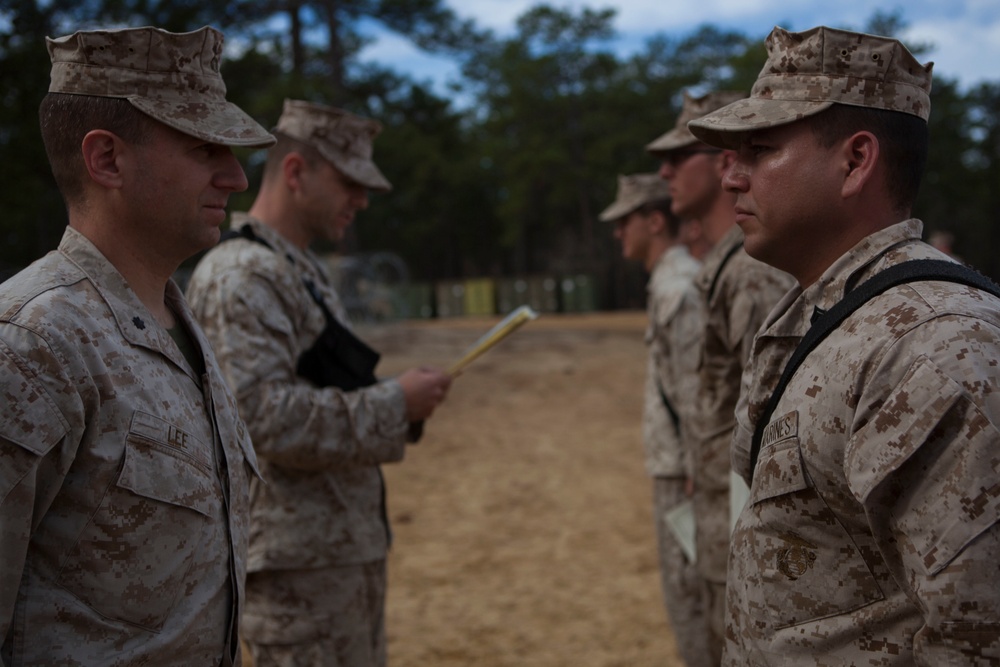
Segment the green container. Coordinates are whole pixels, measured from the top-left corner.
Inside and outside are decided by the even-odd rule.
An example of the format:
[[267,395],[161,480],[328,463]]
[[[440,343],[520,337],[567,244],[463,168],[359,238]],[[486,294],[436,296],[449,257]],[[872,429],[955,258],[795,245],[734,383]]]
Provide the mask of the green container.
[[563,312],[592,312],[598,310],[597,297],[597,288],[595,279],[589,274],[577,274],[569,276],[564,276],[560,281],[560,293]]
[[[523,279],[511,278],[504,278],[496,281],[496,309],[499,314],[507,314],[522,304],[526,302],[526,284]],[[522,289],[517,289],[520,285]]]
[[497,282],[497,312],[505,315],[521,305],[528,305],[538,312],[557,312],[559,303],[558,282],[553,276],[538,276],[522,277],[505,279]]
[[465,287],[463,281],[443,281],[435,284],[435,292],[438,318],[457,317],[464,314],[465,294]]
[[433,287],[427,283],[410,283],[399,287],[398,301],[401,309],[400,317],[412,319],[425,319],[432,318],[434,314],[433,304],[434,300],[434,294]]

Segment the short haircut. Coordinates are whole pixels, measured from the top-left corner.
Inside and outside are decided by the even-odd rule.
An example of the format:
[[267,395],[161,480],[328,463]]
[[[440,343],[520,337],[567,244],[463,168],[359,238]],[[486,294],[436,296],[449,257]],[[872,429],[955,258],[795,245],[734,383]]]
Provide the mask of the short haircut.
[[869,131],[878,139],[881,156],[886,166],[886,186],[900,212],[910,212],[916,198],[926,163],[929,149],[929,130],[926,122],[917,116],[900,112],[839,104],[835,104],[828,109],[812,117],[811,128],[821,145],[828,147],[858,131]]
[[138,145],[147,141],[156,121],[134,107],[126,99],[58,93],[48,93],[42,101],[39,111],[40,129],[47,156],[57,185],[67,205],[81,201],[84,193],[85,171],[81,147],[85,135],[94,130],[107,130],[127,142]]
[[676,238],[679,233],[681,221],[671,210],[672,199],[668,198],[664,198],[645,203],[637,209],[642,215],[647,216],[654,212],[658,212],[663,215],[666,223],[666,228],[668,235],[672,238]]
[[315,168],[321,161],[325,160],[316,147],[272,128],[271,132],[278,142],[268,150],[264,171],[264,181],[271,180],[281,173],[281,166],[284,159],[289,153],[295,152],[301,155],[303,159],[310,168]]

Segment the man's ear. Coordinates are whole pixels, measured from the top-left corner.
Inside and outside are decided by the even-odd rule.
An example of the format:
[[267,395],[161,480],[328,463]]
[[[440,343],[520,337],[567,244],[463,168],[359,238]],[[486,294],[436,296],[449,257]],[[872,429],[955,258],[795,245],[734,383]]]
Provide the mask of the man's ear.
[[111,132],[104,130],[92,130],[85,135],[81,145],[82,155],[85,167],[91,180],[101,186],[110,189],[116,189],[121,187],[123,183],[123,177],[121,161],[124,143],[118,136]]
[[307,164],[300,153],[293,151],[285,155],[282,161],[282,172],[286,188],[290,191],[297,192],[301,190],[303,186],[303,175],[307,168]]
[[661,235],[666,231],[667,225],[666,217],[662,211],[653,209],[645,217],[645,222],[651,234],[656,235]]
[[858,195],[874,177],[879,163],[880,149],[878,139],[869,131],[859,131],[844,141],[841,145],[841,153],[838,157],[844,162],[844,181],[842,187],[842,195],[846,198]]

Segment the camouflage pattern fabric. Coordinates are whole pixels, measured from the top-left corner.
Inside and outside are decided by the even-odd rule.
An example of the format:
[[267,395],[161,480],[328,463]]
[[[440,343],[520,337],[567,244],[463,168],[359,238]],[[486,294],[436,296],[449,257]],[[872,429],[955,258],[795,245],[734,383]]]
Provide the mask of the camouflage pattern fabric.
[[687,480],[682,477],[654,477],[652,490],[654,519],[661,584],[661,590],[678,653],[687,667],[718,667],[718,659],[713,662],[709,648],[709,635],[704,590],[705,583],[693,562],[689,561],[665,518],[667,514],[687,499],[686,490]]
[[689,147],[698,143],[699,139],[692,134],[688,126],[689,122],[736,101],[746,97],[745,92],[731,91],[713,91],[700,96],[692,96],[688,91],[684,91],[682,108],[672,129],[657,138],[646,146],[646,151],[652,155],[661,158],[670,152]]
[[[695,281],[701,297],[705,327],[698,361],[699,389],[696,406],[691,419],[691,463],[695,481],[695,505],[697,514],[699,567],[705,578],[720,583],[725,582],[730,527],[728,497],[729,490],[730,448],[742,373],[749,360],[752,340],[769,312],[794,283],[790,276],[748,256],[742,248],[743,234],[739,227],[733,227],[709,253]],[[735,247],[739,247],[727,262],[722,261]]]
[[619,175],[617,179],[617,186],[616,199],[598,215],[601,222],[612,222],[623,218],[647,204],[669,200],[670,194],[667,183],[656,173],[642,173],[640,174]]
[[688,128],[695,138],[711,145],[729,148],[739,147],[740,133],[787,124],[830,108],[834,103],[906,113],[927,120],[929,116],[932,63],[921,65],[899,40],[820,26],[803,32],[793,33],[775,26],[765,42],[768,58],[753,87],[749,98],[734,102],[690,122]]
[[197,377],[172,340],[112,266],[84,236],[69,227],[57,249],[6,282],[0,292],[0,508],[0,657],[5,665],[60,665],[127,666],[148,664],[227,665],[240,663],[235,626],[243,600],[249,521],[249,479],[256,479],[256,459],[243,423],[208,344],[172,281],[167,287],[167,303],[200,349],[206,372]]
[[131,105],[155,119],[185,134],[223,145],[261,147],[273,145],[276,139],[238,107],[225,99],[226,88],[220,72],[224,38],[220,31],[207,27],[188,33],[174,33],[151,27],[116,30],[83,31],[46,41],[52,65],[49,92],[127,99]]
[[382,127],[377,121],[356,115],[341,109],[299,100],[285,99],[276,131],[315,148],[327,160],[347,177],[371,190],[378,192],[389,192],[392,186],[373,161],[374,139],[381,133]]
[[660,395],[660,387],[678,414],[683,429],[683,416],[690,412],[697,389],[697,353],[702,325],[701,314],[693,281],[701,263],[691,257],[684,246],[674,246],[663,254],[653,268],[647,288],[649,321],[645,337],[649,352],[643,415],[643,437],[646,459],[646,471],[651,476],[687,477],[689,473],[687,452]]
[[[646,457],[646,470],[653,479],[654,515],[662,593],[679,652],[689,667],[710,666],[706,663],[707,643],[701,591],[701,578],[694,563],[687,559],[666,521],[666,514],[686,499],[685,489],[689,472],[687,451],[682,442],[684,424],[697,390],[697,351],[702,327],[697,294],[692,283],[701,263],[691,257],[684,246],[677,245],[663,253],[653,268],[647,289],[649,321],[646,336],[649,353],[643,416],[643,439]],[[681,428],[679,432],[660,395],[661,386],[678,415]]]
[[716,665],[720,661],[725,611],[725,585],[730,533],[730,449],[742,372],[749,359],[752,340],[770,310],[795,283],[790,276],[749,257],[742,248],[743,232],[735,225],[707,255],[695,281],[703,310],[704,328],[698,362],[699,386],[695,407],[691,416],[688,441],[695,488],[693,499],[696,521],[697,568],[706,582],[708,620],[712,636],[709,647]]
[[303,275],[315,283],[333,314],[348,327],[345,312],[316,256],[293,245],[269,227],[238,213],[233,225],[250,224],[255,234],[274,248],[244,239],[229,240],[210,251],[197,266],[187,289],[192,308],[212,342],[247,423],[266,483],[252,486],[252,530],[249,552],[249,571],[324,568],[384,560],[388,546],[388,530],[382,514],[383,486],[378,465],[403,459],[408,428],[402,387],[393,379],[347,393],[333,387],[318,388],[296,374],[297,358],[316,341],[325,326],[324,316],[303,285]]
[[[766,431],[748,503],[733,535],[728,594],[726,665],[919,666],[1000,664],[1000,515],[1000,432],[1000,398],[997,365],[1000,354],[1000,300],[971,288],[944,282],[919,282],[891,289],[860,308],[811,353],[789,384]],[[789,294],[775,310],[754,343],[754,365],[747,371],[733,446],[733,466],[749,480],[749,447],[756,416],[763,408],[787,358],[809,327],[814,311],[832,307],[851,288],[887,267],[912,259],[945,257],[920,240],[922,223],[910,219],[869,236],[833,264],[815,284]]]
[[247,645],[256,667],[383,667],[387,660],[383,601],[386,593],[386,561],[314,570],[254,572],[249,575],[247,587],[249,595],[243,619],[244,629],[249,639]]

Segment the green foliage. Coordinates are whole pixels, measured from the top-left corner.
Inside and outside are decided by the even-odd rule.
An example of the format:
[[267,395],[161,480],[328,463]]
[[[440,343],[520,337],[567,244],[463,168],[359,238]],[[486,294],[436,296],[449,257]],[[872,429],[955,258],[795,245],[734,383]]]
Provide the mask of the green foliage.
[[32,259],[56,245],[65,224],[65,214],[44,153],[38,128],[38,108],[47,86],[49,68],[44,45],[45,36],[51,34],[64,3],[54,2],[44,9],[34,2],[22,0],[8,4],[7,12],[11,19],[10,30],[0,34],[0,89],[3,99],[0,109],[0,151],[4,158],[0,163],[0,180],[3,184],[3,202],[4,214],[0,219],[0,273],[25,265]]
[[922,219],[929,231],[945,231],[955,235],[955,251],[964,260],[995,278],[1000,276],[1000,260],[995,252],[1000,236],[994,219],[1000,203],[1000,113],[1000,83],[983,84],[967,94],[961,94],[955,81],[937,78],[931,96],[930,137],[930,153],[921,192],[915,206],[914,215]]

